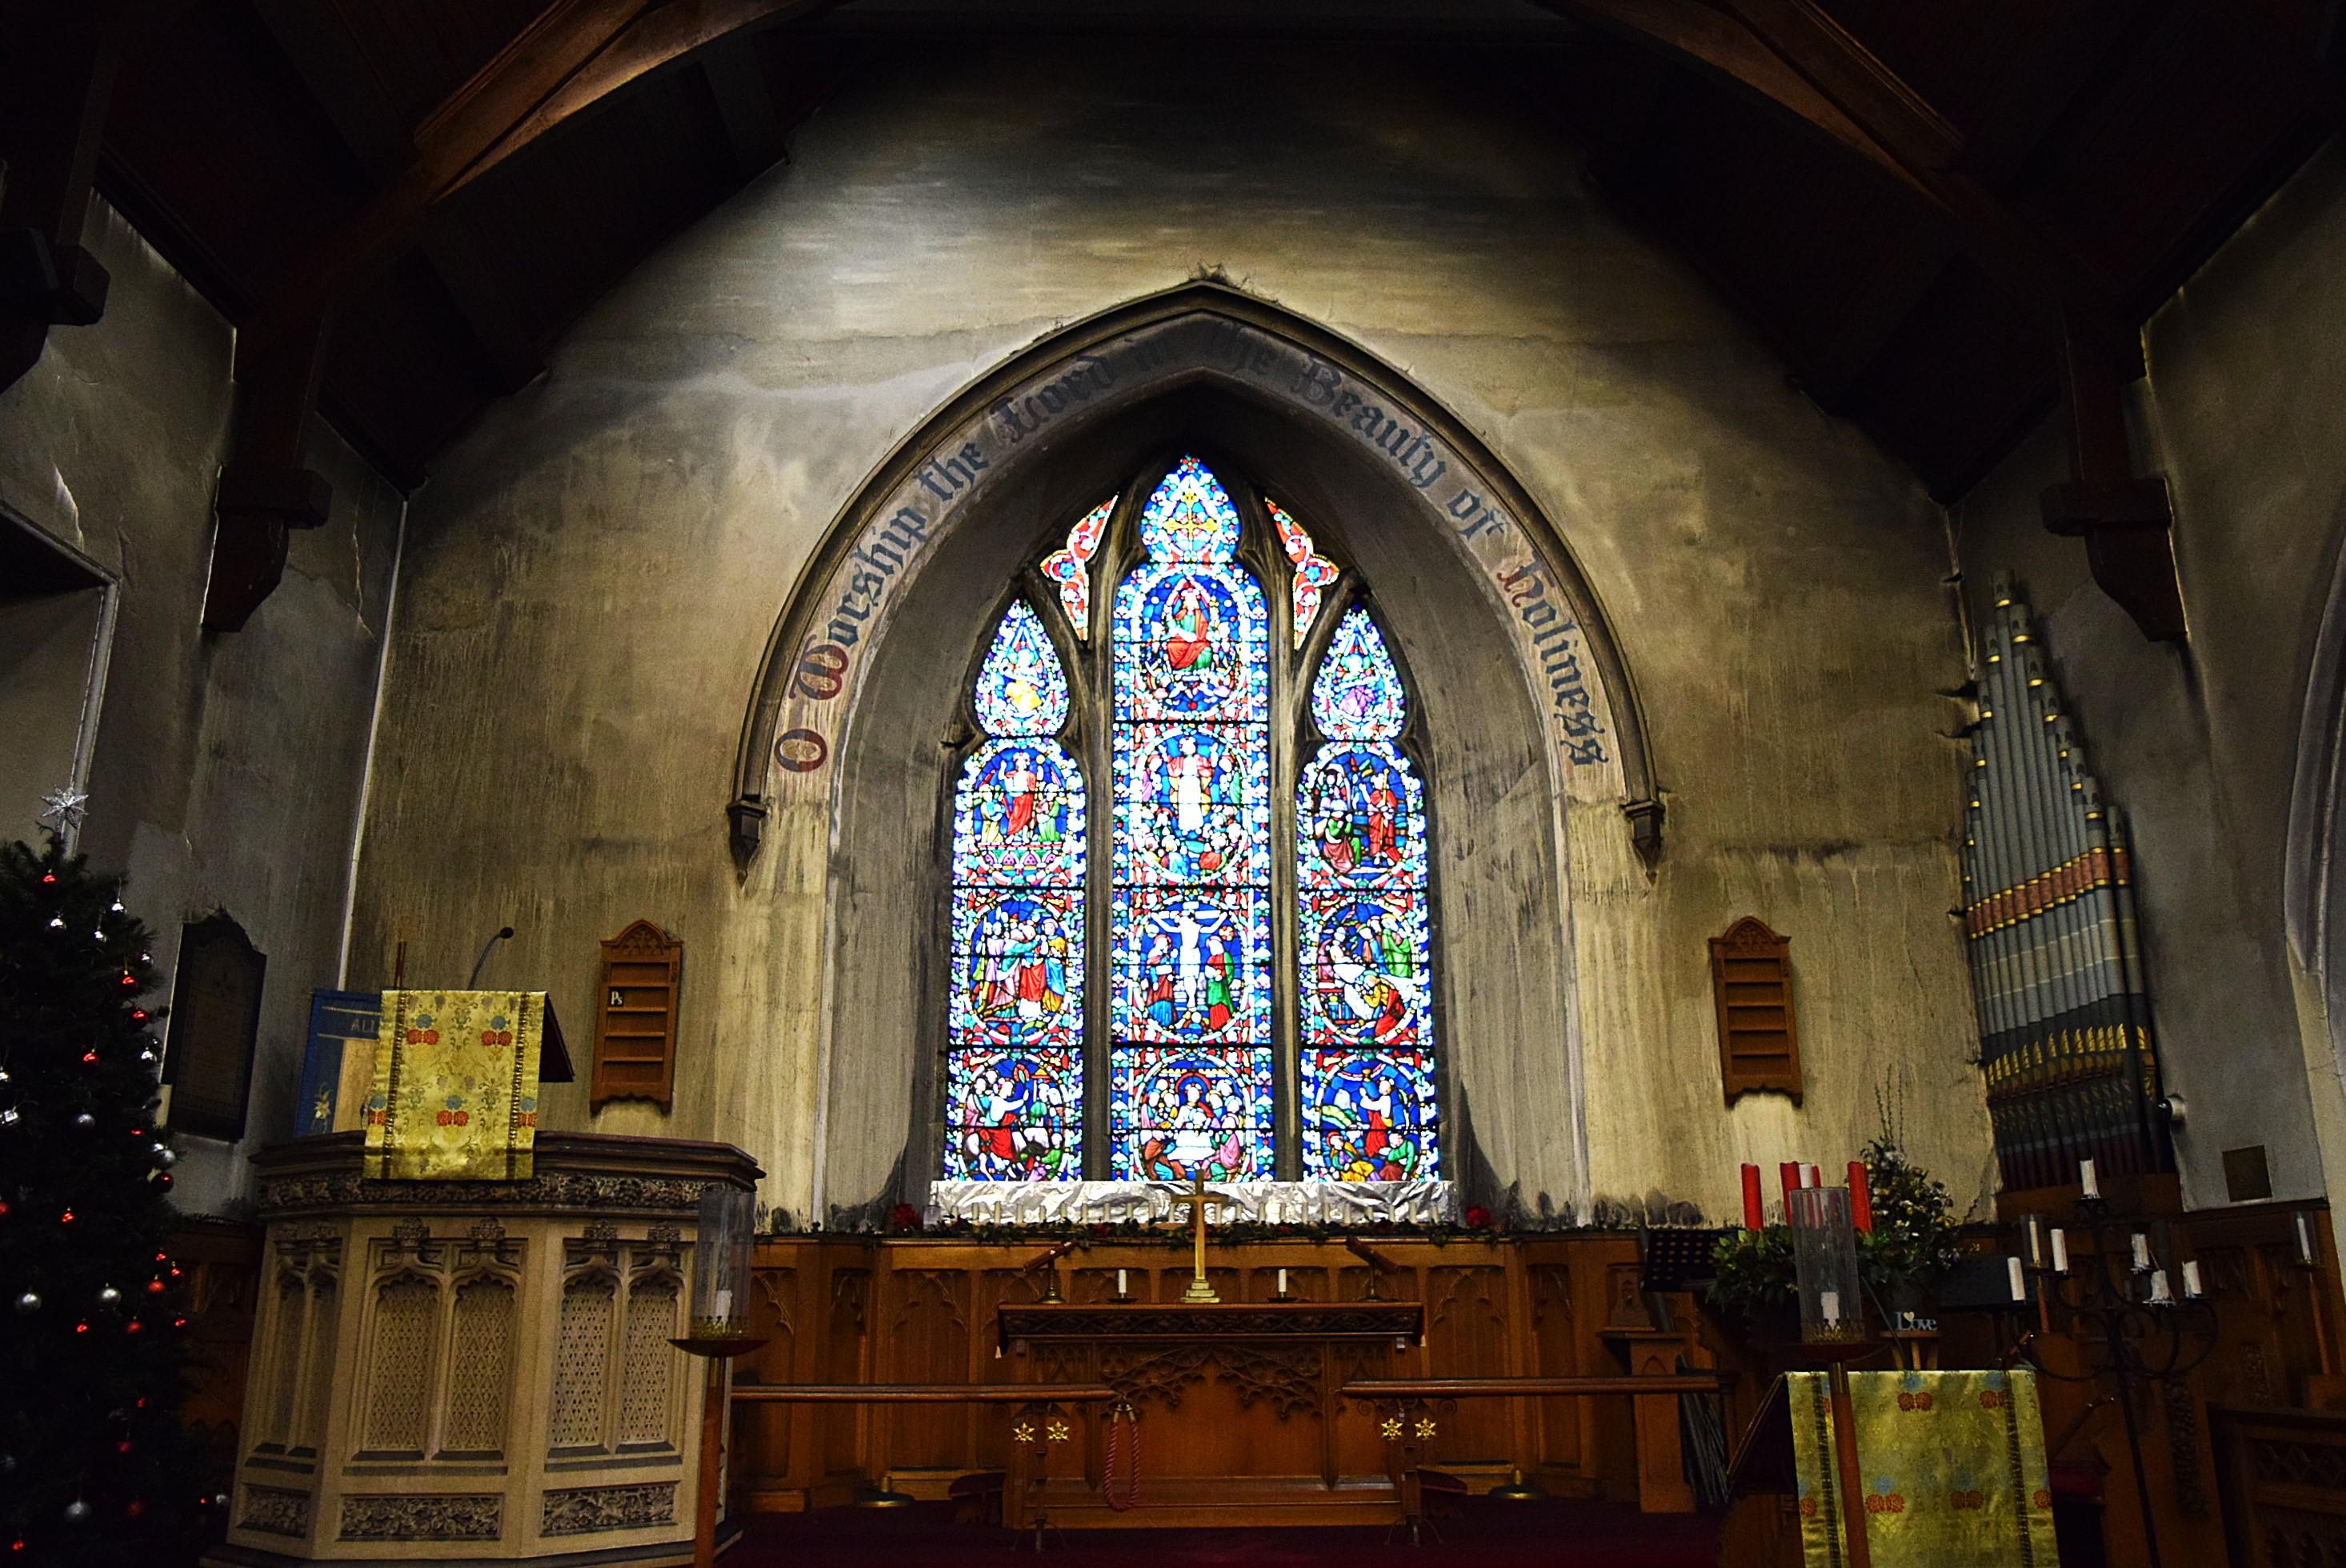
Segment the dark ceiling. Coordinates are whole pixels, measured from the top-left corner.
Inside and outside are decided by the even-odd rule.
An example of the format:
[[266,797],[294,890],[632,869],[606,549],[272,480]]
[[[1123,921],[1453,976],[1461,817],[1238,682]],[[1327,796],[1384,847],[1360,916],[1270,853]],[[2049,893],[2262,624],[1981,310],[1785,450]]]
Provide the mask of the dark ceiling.
[[[653,250],[784,154],[790,129],[906,38],[981,31],[1280,31],[1440,44],[1593,149],[1591,177],[1613,205],[1699,267],[1782,356],[1790,375],[1824,407],[1859,422],[1943,499],[1960,495],[2047,409],[2058,386],[2060,305],[2090,309],[2129,335],[2320,142],[2342,97],[2321,48],[2325,5],[2304,0],[1650,0],[1257,5],[859,0],[729,33],[630,81],[424,213],[389,247],[337,313],[321,391],[327,413],[394,479],[412,485],[489,402],[529,382],[559,332]],[[265,316],[321,246],[402,178],[436,112],[545,15],[592,9],[581,0],[200,0],[168,9],[124,59],[105,130],[98,186],[240,327]],[[1781,63],[1738,64],[1744,26],[1781,40],[1818,83],[1923,173],[1919,180],[1851,150],[1834,110],[1816,121],[1785,110],[1811,88],[1767,89]],[[729,0],[668,0],[672,13],[722,18]]]

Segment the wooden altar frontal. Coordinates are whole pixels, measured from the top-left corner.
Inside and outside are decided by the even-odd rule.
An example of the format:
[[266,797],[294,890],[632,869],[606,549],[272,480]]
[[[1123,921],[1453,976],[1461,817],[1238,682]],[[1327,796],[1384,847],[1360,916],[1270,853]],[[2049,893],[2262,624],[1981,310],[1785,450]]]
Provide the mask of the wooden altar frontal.
[[[1004,1500],[1005,1523],[1023,1529],[1038,1508],[1059,1528],[1234,1523],[1255,1525],[1390,1522],[1400,1517],[1400,1495],[1387,1471],[1387,1451],[1369,1410],[1356,1406],[1348,1420],[1340,1389],[1350,1379],[1374,1376],[1423,1340],[1425,1310],[1419,1301],[1294,1299],[1210,1304],[1113,1299],[1096,1303],[1003,1304],[997,1329],[1012,1380],[1050,1385],[1097,1382],[1117,1390],[1123,1406],[1080,1421],[1079,1462],[1052,1463],[1047,1446],[1035,1457],[1056,1472],[1035,1477],[1016,1462]],[[1118,1460],[1132,1468],[1111,1474]]]

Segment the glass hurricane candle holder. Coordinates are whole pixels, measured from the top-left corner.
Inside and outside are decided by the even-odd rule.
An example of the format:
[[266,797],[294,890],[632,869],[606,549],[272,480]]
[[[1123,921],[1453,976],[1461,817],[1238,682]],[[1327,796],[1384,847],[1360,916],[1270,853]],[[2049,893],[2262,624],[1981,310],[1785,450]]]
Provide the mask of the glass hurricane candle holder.
[[1792,1234],[1803,1342],[1813,1345],[1846,1344],[1864,1339],[1864,1314],[1848,1189],[1816,1186],[1799,1188],[1788,1195],[1788,1217]]
[[751,1256],[754,1227],[754,1195],[748,1190],[712,1186],[703,1191],[699,1203],[697,1247],[689,1331],[694,1339],[730,1339],[747,1336],[750,1327]]

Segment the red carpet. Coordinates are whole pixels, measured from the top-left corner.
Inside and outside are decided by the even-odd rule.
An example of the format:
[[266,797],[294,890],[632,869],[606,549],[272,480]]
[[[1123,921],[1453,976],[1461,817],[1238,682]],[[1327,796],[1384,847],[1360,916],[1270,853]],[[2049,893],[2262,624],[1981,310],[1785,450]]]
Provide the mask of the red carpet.
[[1719,1516],[1642,1516],[1627,1505],[1589,1502],[1503,1503],[1475,1499],[1459,1517],[1441,1522],[1442,1541],[1418,1549],[1385,1544],[1382,1529],[1340,1528],[1085,1531],[1060,1534],[1039,1560],[1004,1531],[956,1526],[948,1504],[924,1504],[892,1511],[833,1510],[809,1514],[753,1516],[740,1544],[720,1561],[729,1568],[797,1568],[836,1563],[860,1568],[964,1568],[974,1562],[1081,1565],[1116,1563],[1121,1568],[1312,1568],[1320,1563],[1355,1568],[1716,1568]]

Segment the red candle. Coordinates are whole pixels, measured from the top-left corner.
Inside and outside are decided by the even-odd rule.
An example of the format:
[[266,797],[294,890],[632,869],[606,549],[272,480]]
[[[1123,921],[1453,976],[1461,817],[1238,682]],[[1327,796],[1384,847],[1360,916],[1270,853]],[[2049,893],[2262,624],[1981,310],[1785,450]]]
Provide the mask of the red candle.
[[1860,1232],[1870,1232],[1873,1224],[1867,1166],[1862,1161],[1851,1161],[1848,1168],[1851,1213],[1854,1228]]
[[1746,1163],[1740,1166],[1743,1204],[1743,1220],[1746,1229],[1758,1230],[1763,1227],[1760,1168],[1757,1164]]
[[1780,1174],[1784,1195],[1786,1222],[1790,1223],[1790,1196],[1801,1186],[1800,1166],[1798,1162],[1781,1162],[1780,1166]]

